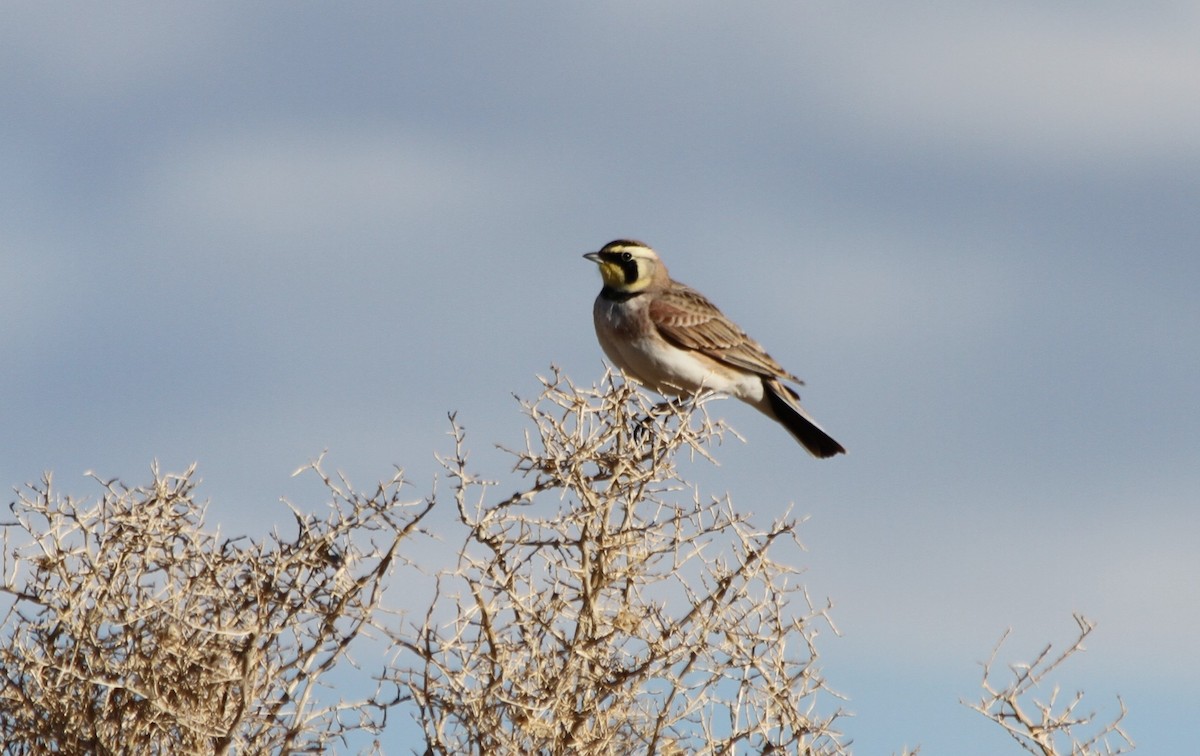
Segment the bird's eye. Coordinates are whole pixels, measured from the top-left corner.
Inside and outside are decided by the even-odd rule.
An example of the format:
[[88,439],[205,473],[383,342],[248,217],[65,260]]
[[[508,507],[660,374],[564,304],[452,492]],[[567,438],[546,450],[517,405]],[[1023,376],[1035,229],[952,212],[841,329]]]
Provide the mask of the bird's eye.
[[634,258],[630,252],[626,251],[621,254],[621,260],[624,262],[629,262]]

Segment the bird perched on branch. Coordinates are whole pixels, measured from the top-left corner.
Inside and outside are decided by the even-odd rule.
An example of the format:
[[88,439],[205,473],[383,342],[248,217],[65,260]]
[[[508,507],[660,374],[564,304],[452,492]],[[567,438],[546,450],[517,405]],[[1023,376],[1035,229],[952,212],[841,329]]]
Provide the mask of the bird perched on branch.
[[671,279],[665,266],[652,248],[638,241],[616,239],[598,251],[583,255],[598,265],[604,285],[594,304],[594,321],[598,340],[608,358],[634,380],[660,393],[671,395],[693,394],[706,389],[729,394],[749,404],[782,424],[814,457],[828,458],[846,450],[817,424],[800,405],[798,394],[783,382],[804,383],[783,368],[758,344],[699,292]]

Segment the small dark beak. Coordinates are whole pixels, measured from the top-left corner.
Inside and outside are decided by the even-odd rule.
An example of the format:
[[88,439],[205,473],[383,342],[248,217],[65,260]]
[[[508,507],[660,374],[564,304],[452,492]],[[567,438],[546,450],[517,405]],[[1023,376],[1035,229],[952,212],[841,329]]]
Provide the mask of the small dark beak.
[[600,252],[590,252],[583,255],[584,258],[598,264],[601,262]]

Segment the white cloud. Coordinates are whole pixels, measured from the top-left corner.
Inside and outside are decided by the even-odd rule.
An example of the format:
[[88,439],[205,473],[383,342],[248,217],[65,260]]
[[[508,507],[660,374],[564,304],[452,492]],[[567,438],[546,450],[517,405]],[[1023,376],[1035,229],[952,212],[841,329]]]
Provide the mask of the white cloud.
[[158,153],[147,173],[142,203],[147,218],[171,218],[187,227],[230,230],[286,240],[318,233],[328,236],[348,233],[367,225],[437,224],[486,199],[485,192],[498,192],[512,183],[494,153],[486,158],[452,142],[397,133],[396,128],[341,128],[329,125],[307,129],[286,125],[202,135]]
[[[849,231],[819,244],[820,248],[837,250],[837,254],[815,255],[804,258],[801,271],[796,274],[806,310],[826,317],[821,330],[851,351],[868,349],[881,354],[893,349],[910,350],[914,344],[943,350],[975,340],[1005,323],[1022,305],[1014,274],[1001,255],[982,250],[963,251],[952,248],[948,240],[918,240],[896,233],[890,235]],[[777,296],[795,296],[787,291],[778,291]]]
[[1161,158],[1200,154],[1200,48],[1196,41],[1197,12],[1194,6],[1182,3],[1127,6],[1062,4],[971,6],[937,3],[933,7],[887,6],[814,13],[774,27],[772,55],[804,77],[822,100],[803,106],[823,110],[890,141],[900,139],[932,150],[977,150],[996,159],[1067,161]]

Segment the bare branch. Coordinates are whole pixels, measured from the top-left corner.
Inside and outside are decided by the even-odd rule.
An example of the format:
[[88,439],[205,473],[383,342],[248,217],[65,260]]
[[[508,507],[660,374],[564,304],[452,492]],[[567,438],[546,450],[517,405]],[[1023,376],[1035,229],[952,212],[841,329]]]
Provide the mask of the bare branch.
[[264,542],[223,538],[203,528],[204,508],[195,497],[194,467],[179,475],[162,473],[154,466],[150,485],[135,488],[93,476],[103,493],[95,504],[57,495],[50,477],[21,491],[10,507],[15,520],[4,524],[5,558],[2,593],[9,597],[0,652],[0,737],[9,753],[249,753],[321,751],[353,732],[381,730],[386,707],[370,700],[331,703],[319,691],[324,677],[347,658],[352,644],[371,626],[400,541],[411,535],[433,502],[405,502],[399,497],[400,473],[366,497],[324,474],[317,461],[311,465],[333,496],[323,520],[291,508],[296,527],[293,535],[274,534]]
[[[451,566],[433,576],[433,599],[412,615],[383,604],[397,569],[412,569],[401,543],[421,533],[437,497],[405,500],[403,471],[364,494],[317,459],[297,471],[319,478],[330,501],[319,513],[287,503],[279,527],[265,539],[225,538],[204,528],[205,507],[196,500],[194,468],[172,475],[153,468],[150,484],[135,488],[93,475],[100,497],[93,502],[59,495],[50,476],[21,490],[0,530],[0,738],[6,754],[205,753],[325,753],[381,736],[397,706],[416,716],[429,754],[557,753],[620,754],[849,753],[839,727],[841,697],[827,686],[819,665],[820,633],[837,633],[830,602],[813,601],[802,581],[800,519],[788,512],[769,522],[755,522],[725,494],[706,494],[687,481],[690,467],[714,464],[714,447],[737,434],[707,413],[712,395],[657,404],[616,374],[591,387],[577,386],[555,368],[533,400],[517,400],[529,423],[503,485],[471,470],[464,428],[450,415],[453,451],[439,459],[453,492],[457,546]],[[1095,628],[1077,614],[1078,636],[1062,653],[1047,645],[1027,664],[1013,664],[1003,685],[994,667],[1007,632],[983,667],[982,700],[967,705],[998,724],[1027,752],[1049,756],[1127,753],[1134,745],[1122,727],[1126,705],[1103,726],[1083,706],[1083,694],[1064,695],[1052,681]],[[331,686],[334,671],[368,678],[367,690]],[[377,739],[364,752],[382,753]],[[376,660],[361,669],[355,657]]]
[[1012,678],[1001,688],[993,681],[995,661],[1011,631],[1006,631],[983,666],[982,686],[985,695],[977,702],[964,704],[998,724],[1028,752],[1045,756],[1087,756],[1096,755],[1113,756],[1133,750],[1134,744],[1121,725],[1126,713],[1125,703],[1119,697],[1120,712],[1106,724],[1095,725],[1095,712],[1079,713],[1084,693],[1078,692],[1064,703],[1059,700],[1060,687],[1054,684],[1045,697],[1037,698],[1033,693],[1048,684],[1050,675],[1058,671],[1068,659],[1085,650],[1084,642],[1096,626],[1081,614],[1074,614],[1078,632],[1072,644],[1056,656],[1052,656],[1052,646],[1046,645],[1031,663],[1015,663],[1008,666]]
[[765,529],[755,527],[724,498],[703,497],[685,482],[677,466],[680,452],[705,461],[728,429],[705,414],[707,399],[654,405],[633,387],[610,376],[602,387],[580,388],[555,371],[535,400],[521,403],[532,424],[523,448],[510,450],[523,483],[510,496],[491,496],[497,486],[468,471],[462,430],[451,418],[455,452],[441,461],[454,484],[460,519],[468,529],[458,567],[441,575],[439,593],[421,625],[392,634],[411,660],[396,671],[398,684],[411,690],[420,710],[428,747],[434,753],[720,753],[773,750],[817,754],[845,752],[833,725],[841,710],[821,712],[817,694],[826,688],[816,666],[815,639],[830,607],[813,605],[797,579],[798,569],[772,556],[781,549],[793,557],[800,549],[796,521],[778,520]]

